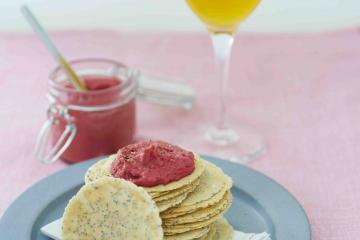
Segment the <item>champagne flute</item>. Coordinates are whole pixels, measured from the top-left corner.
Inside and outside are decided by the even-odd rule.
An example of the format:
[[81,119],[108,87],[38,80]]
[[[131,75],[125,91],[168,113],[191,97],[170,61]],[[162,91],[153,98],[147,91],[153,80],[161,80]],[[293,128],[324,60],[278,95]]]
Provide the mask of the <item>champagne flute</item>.
[[238,26],[247,16],[249,16],[261,0],[185,0],[195,14],[199,17],[206,26],[211,37],[214,53],[217,76],[219,84],[218,92],[219,98],[218,114],[215,126],[206,130],[204,136],[205,140],[212,145],[212,149],[219,156],[236,162],[243,163],[256,158],[264,152],[265,148],[265,144],[263,138],[250,130],[248,127],[240,126],[230,128],[227,124],[227,103],[226,99],[227,95],[229,78],[229,64],[232,47]]

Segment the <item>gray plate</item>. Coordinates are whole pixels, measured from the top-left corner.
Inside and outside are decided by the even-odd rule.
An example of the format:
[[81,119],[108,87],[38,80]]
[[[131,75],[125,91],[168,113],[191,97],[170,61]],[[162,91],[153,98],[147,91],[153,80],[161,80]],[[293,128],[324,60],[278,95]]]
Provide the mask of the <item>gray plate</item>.
[[[238,165],[212,157],[202,156],[206,159],[214,163],[221,168],[229,175],[233,178],[234,184],[232,191],[234,199],[233,204],[226,216],[232,225],[238,230],[246,232],[261,232],[265,231],[271,234],[273,240],[311,240],[311,234],[310,226],[306,215],[303,209],[293,196],[285,189],[271,179],[260,173],[243,166]],[[88,167],[94,163],[98,158],[69,167],[42,180],[30,188],[19,197],[8,209],[3,216],[0,222],[0,239],[33,240],[42,240],[49,239],[40,233],[40,228],[45,225],[61,217],[64,209],[68,201],[78,190],[83,184],[83,177]]]

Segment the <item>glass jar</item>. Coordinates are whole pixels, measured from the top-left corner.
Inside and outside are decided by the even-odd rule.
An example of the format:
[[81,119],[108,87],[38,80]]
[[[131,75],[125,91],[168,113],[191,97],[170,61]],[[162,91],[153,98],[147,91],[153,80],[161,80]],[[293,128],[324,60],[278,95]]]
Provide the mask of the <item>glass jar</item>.
[[41,130],[36,149],[36,155],[42,162],[49,163],[55,162],[59,158],[66,162],[73,163],[108,154],[114,153],[120,148],[132,142],[136,130],[135,107],[135,99],[138,86],[138,76],[137,72],[131,71],[124,65],[116,61],[104,59],[82,59],[69,62],[77,74],[84,82],[88,89],[87,91],[79,91],[73,88],[66,75],[60,67],[57,67],[50,75],[47,95],[49,100],[48,119]]

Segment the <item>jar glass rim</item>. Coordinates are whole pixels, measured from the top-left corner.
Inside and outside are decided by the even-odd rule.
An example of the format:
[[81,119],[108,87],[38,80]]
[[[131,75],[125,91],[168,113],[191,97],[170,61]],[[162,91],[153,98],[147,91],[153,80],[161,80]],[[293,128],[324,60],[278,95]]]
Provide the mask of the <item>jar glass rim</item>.
[[[47,95],[50,102],[55,103],[57,94],[75,94],[78,96],[84,96],[94,98],[100,97],[109,94],[119,94],[119,98],[114,103],[103,105],[96,105],[90,106],[75,104],[61,104],[70,109],[82,111],[101,111],[111,109],[126,103],[135,97],[138,85],[137,78],[139,72],[135,70],[131,70],[124,64],[114,60],[103,58],[83,58],[69,61],[68,63],[74,66],[82,64],[108,64],[109,66],[113,66],[120,70],[124,70],[127,77],[120,77],[121,84],[116,85],[108,88],[91,91],[80,91],[76,89],[66,87],[62,84],[60,84],[59,76],[66,76],[62,69],[59,65],[50,73],[49,78],[49,91]],[[107,74],[100,73],[96,73],[96,75],[102,75],[106,76]],[[84,67],[84,69],[92,70],[92,67]],[[93,75],[87,73],[83,75]],[[95,66],[94,69],[100,68]],[[116,75],[121,73],[116,72]]]
[[[51,88],[55,88],[60,91],[64,92],[88,95],[95,95],[107,93],[107,92],[118,91],[122,88],[126,87],[129,83],[129,79],[122,79],[122,84],[113,86],[105,89],[101,89],[94,91],[80,91],[74,88],[70,88],[66,87],[63,85],[56,82],[56,74],[57,74],[63,71],[63,69],[58,65],[49,75],[49,84]],[[114,60],[105,58],[80,58],[78,59],[74,59],[67,62],[71,65],[74,65],[82,63],[93,63],[100,62],[104,63],[113,64],[113,65],[126,70],[130,69],[124,64]]]

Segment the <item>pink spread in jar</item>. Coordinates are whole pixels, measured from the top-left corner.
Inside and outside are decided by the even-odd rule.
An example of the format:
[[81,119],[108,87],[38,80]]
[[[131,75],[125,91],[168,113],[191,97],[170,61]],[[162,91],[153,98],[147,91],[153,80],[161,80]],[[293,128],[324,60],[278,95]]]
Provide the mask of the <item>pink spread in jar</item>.
[[[134,137],[136,125],[135,116],[135,98],[137,87],[136,78],[130,74],[128,69],[122,64],[109,60],[80,60],[78,61],[70,62],[87,87],[88,91],[81,91],[75,90],[60,68],[57,68],[50,77],[49,96],[51,108],[56,109],[50,113],[56,120],[51,129],[51,142],[54,147],[66,128],[66,127],[72,124],[77,129],[74,137],[70,144],[61,155],[62,160],[69,163],[73,163],[108,154],[114,153],[120,148],[131,143]],[[110,68],[113,72],[109,71]]]

